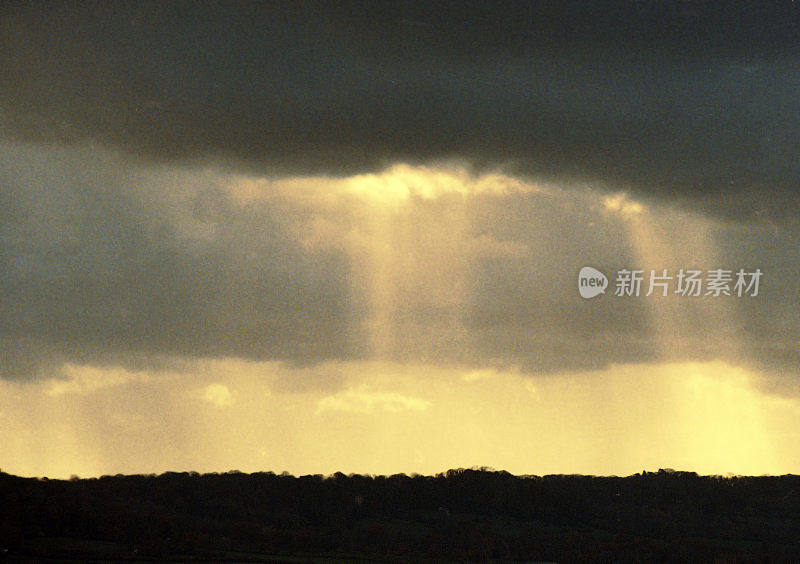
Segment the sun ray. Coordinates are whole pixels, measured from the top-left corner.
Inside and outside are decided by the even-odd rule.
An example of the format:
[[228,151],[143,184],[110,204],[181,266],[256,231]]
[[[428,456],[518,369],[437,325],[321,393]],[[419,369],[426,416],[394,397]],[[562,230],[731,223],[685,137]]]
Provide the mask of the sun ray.
[[[630,201],[623,195],[618,195],[606,208],[621,214],[640,269],[645,270],[640,299],[645,305],[656,355],[662,362],[670,362],[675,358],[693,358],[715,361],[706,351],[727,348],[740,351],[746,344],[745,338],[737,329],[737,311],[733,296],[675,296],[673,279],[667,296],[662,296],[658,288],[648,297],[650,271],[675,276],[679,269],[696,269],[705,271],[717,268],[735,269],[738,265],[725,265],[714,244],[714,220],[682,211],[666,210],[657,217],[644,205]],[[750,373],[731,368],[728,375],[704,372],[710,365],[701,363],[684,374],[687,411],[680,416],[686,425],[685,434],[691,445],[693,463],[705,465],[711,450],[718,455],[717,464],[726,462],[732,466],[743,467],[756,450],[764,468],[777,468],[777,460],[763,412],[755,409],[747,410],[748,432],[731,441],[731,430],[740,428],[732,418],[742,417],[742,410],[726,408],[725,403],[735,398],[742,409],[748,409],[748,398],[756,391]],[[687,329],[696,326],[698,317],[703,320],[701,327],[713,327],[712,331],[701,333],[687,333]],[[690,412],[697,407],[697,395],[713,394],[704,399],[703,413]],[[731,445],[727,460],[712,446],[720,444]]]

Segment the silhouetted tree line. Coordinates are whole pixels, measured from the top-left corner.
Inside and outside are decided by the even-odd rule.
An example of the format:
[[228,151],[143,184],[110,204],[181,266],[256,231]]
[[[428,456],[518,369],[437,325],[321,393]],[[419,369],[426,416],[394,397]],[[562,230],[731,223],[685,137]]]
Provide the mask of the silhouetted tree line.
[[131,559],[190,558],[278,561],[290,555],[383,558],[390,562],[419,558],[473,561],[553,560],[557,561],[742,561],[791,560],[800,556],[800,476],[760,477],[723,477],[665,470],[626,477],[556,476],[522,476],[484,469],[458,469],[434,476],[313,475],[296,477],[287,474],[230,472],[219,474],[173,473],[64,480],[22,478],[0,473],[0,548],[9,559],[42,557]]

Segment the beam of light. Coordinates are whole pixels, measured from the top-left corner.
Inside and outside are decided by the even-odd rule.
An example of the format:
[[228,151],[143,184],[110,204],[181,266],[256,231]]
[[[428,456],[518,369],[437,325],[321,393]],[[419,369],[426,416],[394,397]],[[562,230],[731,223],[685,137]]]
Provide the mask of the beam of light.
[[[658,275],[666,268],[672,277],[680,268],[706,270],[720,268],[735,270],[741,265],[724,265],[713,243],[713,220],[670,209],[658,217],[642,204],[628,200],[623,193],[604,199],[605,209],[620,214],[635,252],[639,268],[645,271],[640,298],[646,306],[657,357],[666,362],[671,358],[705,357],[706,339],[713,341],[707,348],[730,347],[731,351],[744,350],[747,342],[738,330],[735,296],[676,296],[673,292],[675,280],[671,280],[669,296],[663,297],[657,287],[652,296],[645,296],[650,269]],[[755,458],[763,468],[777,468],[777,460],[765,419],[760,412],[749,407],[749,400],[755,385],[752,375],[731,367],[724,376],[703,372],[710,365],[701,365],[685,373],[688,410],[681,415],[681,420],[690,422],[686,432],[691,441],[693,454],[685,462],[699,467],[708,466],[710,457],[714,457],[715,466],[727,462],[730,466],[745,467]],[[685,331],[699,322],[707,330],[694,334],[694,342],[686,342],[693,337]],[[743,416],[748,422],[744,433],[736,423],[741,423]]]
[[[470,246],[463,243],[470,235],[470,204],[475,195],[500,195],[544,191],[543,187],[496,172],[472,175],[461,165],[434,167],[397,164],[379,173],[358,175],[344,179],[318,178],[268,179],[236,176],[230,181],[227,188],[233,199],[243,205],[284,198],[315,211],[308,220],[297,226],[296,237],[309,251],[337,244],[349,256],[352,266],[352,302],[366,307],[365,332],[367,341],[364,353],[368,358],[389,358],[402,356],[404,351],[433,339],[414,330],[414,317],[420,315],[436,318],[439,332],[446,333],[454,343],[466,340],[459,309],[467,300],[470,252],[514,252],[509,243],[503,246],[484,235],[477,236]],[[406,307],[411,300],[428,304],[427,311],[411,311]],[[328,215],[344,217],[338,225],[319,216],[320,209]]]

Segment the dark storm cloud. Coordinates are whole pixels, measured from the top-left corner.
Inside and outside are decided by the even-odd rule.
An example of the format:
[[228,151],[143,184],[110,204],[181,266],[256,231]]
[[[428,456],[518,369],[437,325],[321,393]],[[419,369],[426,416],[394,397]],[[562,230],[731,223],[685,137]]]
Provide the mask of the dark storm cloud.
[[[383,243],[408,270],[385,280],[395,305],[387,310],[383,359],[469,365],[510,365],[541,372],[601,367],[613,362],[722,358],[785,374],[797,371],[796,254],[800,125],[798,11],[792,2],[597,2],[463,3],[437,9],[417,3],[323,3],[271,4],[183,3],[5,3],[0,10],[0,216],[0,375],[7,377],[49,376],[67,362],[160,368],[202,357],[281,360],[302,364],[370,357],[370,316],[384,305],[368,295],[369,278],[386,265],[361,264],[377,234],[360,224],[376,210],[352,202],[328,207],[321,191],[290,199],[269,187],[268,200],[237,201],[224,170],[270,177],[376,171],[398,160],[417,164],[461,156],[478,170],[493,167],[575,188],[571,191],[468,196],[464,231],[442,219],[464,200],[410,198],[394,220],[397,240]],[[685,301],[677,311],[689,321],[668,327],[673,343],[666,353],[648,300],[583,300],[575,293],[575,274],[581,266],[656,268],[639,257],[624,218],[604,214],[598,192],[628,190],[658,211],[642,221],[682,228],[664,202],[715,214],[713,234],[722,262],[702,267],[761,267],[768,275],[763,300],[732,301],[733,320]],[[684,241],[674,268],[695,267],[691,242]],[[323,226],[320,245],[305,243],[317,222]],[[447,292],[458,282],[466,288],[460,297]]]
[[300,363],[357,355],[353,340],[356,316],[348,295],[347,263],[334,251],[307,252],[291,237],[296,211],[274,202],[269,208],[236,205],[212,177],[184,176],[174,169],[137,167],[114,155],[90,150],[48,149],[2,145],[0,153],[5,164],[0,174],[4,214],[0,220],[0,327],[1,375],[11,377],[53,375],[63,362],[118,363],[135,368],[170,367],[183,358],[230,356],[279,359]]
[[792,2],[616,1],[534,2],[455,4],[443,8],[417,3],[131,3],[5,4],[0,22],[0,113],[3,133],[18,139],[101,142],[156,159],[214,160],[273,174],[320,173],[343,174],[376,169],[394,161],[423,162],[450,156],[466,157],[477,166],[509,162],[518,172],[540,178],[581,179],[679,201],[686,205],[737,218],[767,213],[778,220],[798,211],[800,103],[800,9]]

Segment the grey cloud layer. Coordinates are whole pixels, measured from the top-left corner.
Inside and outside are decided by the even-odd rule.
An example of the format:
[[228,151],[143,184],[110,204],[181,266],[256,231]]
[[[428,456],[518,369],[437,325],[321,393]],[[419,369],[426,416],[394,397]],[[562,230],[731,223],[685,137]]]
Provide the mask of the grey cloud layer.
[[[577,187],[527,191],[416,194],[388,208],[342,191],[332,179],[297,179],[289,182],[261,181],[250,195],[239,186],[248,179],[212,169],[143,165],[104,150],[2,144],[3,215],[0,219],[0,347],[3,355],[2,376],[21,378],[52,376],[65,361],[156,368],[201,358],[235,357],[309,365],[325,361],[371,358],[465,366],[514,366],[535,372],[582,370],[619,362],[721,358],[786,374],[797,370],[796,278],[800,265],[795,246],[798,228],[714,220],[695,242],[691,221],[709,221],[669,207],[653,206],[640,220],[652,230],[655,249],[666,257],[642,257],[629,217],[603,205],[602,193]],[[745,298],[602,298],[587,302],[577,295],[575,276],[586,263],[612,274],[616,268],[760,268],[766,272],[760,298]],[[703,258],[703,244],[716,250]],[[376,349],[375,333],[385,338]],[[661,303],[674,304],[659,312]]]
[[307,253],[291,237],[292,211],[275,206],[253,210],[235,207],[216,188],[214,179],[156,168],[138,168],[105,153],[10,146],[2,147],[3,210],[14,210],[0,220],[2,234],[0,323],[5,359],[2,367],[4,375],[28,375],[50,370],[64,360],[132,364],[167,362],[172,357],[233,355],[293,359],[337,357],[349,354],[348,317],[353,313],[348,298],[346,263],[330,252]]
[[99,142],[161,160],[214,160],[271,174],[320,173],[342,174],[379,169],[391,161],[422,162],[450,156],[466,157],[477,166],[510,163],[521,174],[550,179],[577,178],[681,202],[685,205],[736,218],[768,213],[778,222],[800,211],[798,162],[800,11],[792,2],[677,2],[593,1],[506,3],[436,8],[414,3],[242,4],[6,4],[0,19],[0,132],[19,139]]

